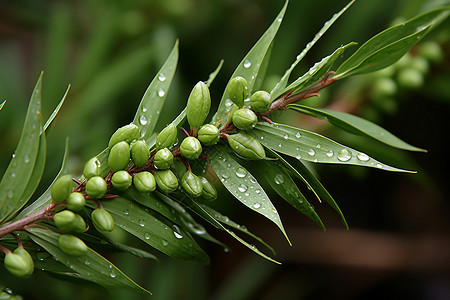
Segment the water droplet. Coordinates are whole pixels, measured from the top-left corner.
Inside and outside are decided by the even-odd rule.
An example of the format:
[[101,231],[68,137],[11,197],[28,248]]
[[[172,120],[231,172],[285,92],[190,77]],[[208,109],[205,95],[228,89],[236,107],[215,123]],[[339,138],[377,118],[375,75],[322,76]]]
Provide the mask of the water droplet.
[[159,97],[163,97],[165,95],[165,91],[164,90],[160,88],[157,93]]
[[251,64],[250,60],[246,59],[244,62],[243,66],[245,66],[243,67],[247,69],[250,68],[252,64]]
[[143,110],[141,111],[145,113],[147,110],[147,108],[143,107],[142,109]]
[[142,125],[146,125],[148,121],[146,116],[145,115],[141,115],[139,119],[140,124]]
[[317,163],[318,161],[318,159],[314,159],[314,161],[312,162]]
[[321,144],[317,144],[316,147],[317,148],[319,149],[323,146]]
[[301,160],[301,155],[299,154],[295,157],[297,160]]
[[14,195],[14,191],[11,189],[10,189],[7,194],[8,199],[9,198],[12,198]]
[[281,142],[280,144],[279,142],[278,147],[281,148],[282,146]]
[[316,152],[315,151],[314,149],[310,149],[308,152],[308,153],[310,156],[314,156]]
[[301,138],[302,137],[300,133],[298,131],[295,135],[296,138]]
[[89,260],[85,260],[84,263],[85,265],[89,266],[90,265],[90,261]]
[[184,238],[182,237],[184,236],[179,233],[175,231],[174,232],[174,236],[178,239]]
[[226,107],[231,107],[233,105],[233,101],[230,99],[225,99],[225,102],[224,103]]
[[129,215],[129,211],[125,209],[126,210],[123,210],[124,215]]
[[160,73],[158,77],[158,79],[159,81],[164,82],[166,79],[166,77],[164,73]]
[[169,243],[165,240],[161,240],[161,242],[163,246],[167,246],[168,244]]
[[332,157],[334,154],[335,153],[331,150],[330,150],[326,153],[327,157]]
[[38,260],[42,261],[50,256],[51,255],[47,252],[40,252],[36,253],[36,256]]
[[286,134],[282,137],[287,140],[288,138],[289,140],[289,135],[287,134]]
[[150,233],[149,234],[148,232],[144,234],[144,238],[147,240],[150,239],[151,236]]
[[261,206],[261,204],[257,202],[258,203],[254,203],[253,206],[255,209],[259,209]]
[[14,154],[16,153],[12,154],[12,158],[15,158],[16,154]]
[[345,162],[350,160],[352,156],[350,151],[346,149],[343,149],[339,151],[337,155],[338,160]]
[[264,137],[262,136],[259,138],[262,140],[264,140]]
[[23,159],[24,161],[24,163],[29,163],[30,162],[30,158],[29,155],[25,155]]
[[13,178],[17,175],[14,173],[12,173],[9,175]]
[[247,172],[244,168],[240,167],[236,170],[236,173],[235,173],[237,177],[242,178],[244,178],[247,174]]
[[261,190],[257,189],[254,191],[258,194],[262,193],[261,192]]
[[113,269],[110,273],[110,277],[113,278],[117,277],[116,276],[116,274],[114,270]]
[[145,225],[145,223],[144,219],[141,218],[139,221],[139,225],[142,227],[146,226]]
[[274,178],[275,183],[279,185],[279,184],[283,184],[285,180],[284,181],[284,176],[281,174],[276,174]]
[[383,165],[379,163],[375,165],[379,168],[383,168]]
[[248,188],[245,184],[241,184],[238,188],[239,191],[243,193],[244,192],[246,192]]
[[359,152],[357,155],[357,158],[362,161],[365,162],[369,160],[370,159],[369,156],[364,153]]

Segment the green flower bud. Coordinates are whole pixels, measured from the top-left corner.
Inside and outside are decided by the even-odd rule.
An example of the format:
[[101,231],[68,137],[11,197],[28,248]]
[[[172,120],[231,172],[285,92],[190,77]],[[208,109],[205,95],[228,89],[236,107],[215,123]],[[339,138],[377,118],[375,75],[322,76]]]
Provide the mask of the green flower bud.
[[86,202],[83,194],[78,192],[74,192],[70,194],[66,201],[66,208],[72,211],[77,212],[84,208]]
[[186,193],[193,196],[194,197],[199,197],[202,193],[203,186],[201,181],[199,177],[198,177],[190,171],[188,171],[182,176],[181,183],[182,187]]
[[74,224],[76,216],[76,214],[69,210],[65,210],[55,214],[53,220],[55,224],[61,231],[66,232],[70,232],[74,228]]
[[419,44],[418,49],[418,54],[420,55],[432,63],[438,63],[443,61],[445,57],[445,54],[440,45],[435,41],[430,40],[426,42]]
[[202,147],[200,142],[197,138],[190,136],[184,139],[180,145],[180,151],[182,156],[188,159],[194,160],[198,158],[200,155],[202,151]]
[[108,163],[110,167],[113,171],[116,171],[125,169],[129,163],[130,159],[130,147],[128,143],[124,141],[123,141],[114,145],[110,150],[109,156],[108,159]]
[[187,102],[186,109],[186,116],[189,124],[191,128],[198,128],[203,124],[209,113],[211,104],[211,100],[209,90],[207,86],[204,82],[201,81],[196,84],[191,92]]
[[400,86],[404,87],[405,88],[414,89],[418,88],[422,86],[424,81],[424,77],[422,73],[419,71],[415,69],[411,68],[405,68],[401,70],[400,70],[397,75],[397,80]]
[[25,275],[26,277],[32,275],[32,274],[34,270],[34,262],[30,254],[22,247],[17,247],[13,252],[13,253],[21,256],[27,262],[29,269],[28,273]]
[[154,174],[155,179],[156,183],[157,186],[160,191],[167,194],[172,192],[176,190],[178,186],[178,180],[171,170],[162,170],[164,171],[159,171]]
[[126,171],[118,171],[113,174],[111,180],[113,187],[119,190],[123,191],[127,189],[131,186],[132,182],[132,176]]
[[85,243],[80,239],[72,235],[68,234],[62,234],[58,239],[58,243],[61,250],[65,253],[72,256],[81,256],[86,254],[88,250],[88,249]]
[[20,277],[25,277],[29,275],[30,270],[30,266],[28,262],[25,258],[20,255],[12,253],[8,253],[5,257],[4,262],[5,267],[9,272],[15,276]]
[[248,99],[249,93],[248,84],[245,78],[238,76],[230,80],[227,87],[229,99],[233,101],[238,107],[242,107],[244,105],[244,101],[247,97]]
[[95,176],[91,178],[86,182],[85,190],[88,196],[97,199],[101,198],[106,194],[107,190],[107,184],[105,180],[101,177],[99,176]]
[[232,117],[233,122],[236,127],[242,130],[249,130],[253,128],[256,124],[258,120],[257,116],[256,115],[252,110],[246,108],[242,108],[236,111],[235,111]]
[[265,158],[265,151],[262,145],[255,139],[251,136],[243,132],[239,132],[239,133],[228,136],[228,141],[230,146],[236,153],[245,158],[251,160],[257,160]]
[[253,94],[250,99],[250,105],[253,110],[260,113],[266,112],[270,109],[271,103],[270,95],[268,92],[264,91],[258,91],[254,93]]
[[101,232],[109,232],[113,230],[114,228],[114,221],[110,213],[108,212],[104,209],[96,209],[92,211],[91,216],[94,225],[97,230]]
[[158,134],[155,145],[157,150],[165,148],[169,148],[173,146],[176,141],[177,137],[177,127],[172,123],[168,125]]
[[109,148],[113,147],[116,144],[123,141],[130,143],[134,140],[140,138],[140,134],[139,129],[135,124],[128,124],[116,130],[116,131],[111,137],[108,144]]
[[397,91],[397,85],[395,81],[393,79],[389,78],[378,78],[380,79],[376,79],[373,85],[372,93],[372,97],[378,99],[383,99],[387,97],[395,95]]
[[75,213],[75,218],[73,224],[72,232],[79,233],[81,233],[85,231],[86,229],[86,224],[84,220],[80,215],[76,214]]
[[56,180],[52,186],[51,191],[51,196],[53,202],[58,203],[65,201],[70,194],[71,194],[73,186],[73,182],[72,177],[71,175],[64,175]]
[[219,141],[220,137],[220,132],[218,128],[215,125],[211,124],[206,124],[201,127],[198,132],[198,139],[202,144],[206,146],[210,146],[215,144]]
[[94,176],[99,176],[101,172],[101,164],[97,157],[93,157],[86,163],[83,172],[83,174],[86,179],[88,179]]
[[145,165],[148,160],[150,155],[150,151],[145,141],[141,140],[137,140],[137,141],[131,143],[130,148],[131,154],[131,158],[133,162],[137,167],[141,167]]
[[206,200],[212,201],[216,199],[217,197],[217,191],[215,187],[204,177],[203,176],[199,176],[200,179],[202,183],[203,187],[201,195],[202,198]]
[[156,188],[156,184],[154,176],[149,172],[148,171],[144,171],[142,172],[136,173],[133,178],[133,183],[136,189],[140,192],[144,193],[153,192]]
[[154,166],[157,168],[161,170],[168,169],[171,165],[173,162],[174,158],[172,152],[166,148],[158,150],[159,151],[155,154],[154,161]]
[[429,70],[429,63],[424,57],[418,56],[413,56],[410,61],[409,66],[409,67],[417,70],[421,73],[425,75]]

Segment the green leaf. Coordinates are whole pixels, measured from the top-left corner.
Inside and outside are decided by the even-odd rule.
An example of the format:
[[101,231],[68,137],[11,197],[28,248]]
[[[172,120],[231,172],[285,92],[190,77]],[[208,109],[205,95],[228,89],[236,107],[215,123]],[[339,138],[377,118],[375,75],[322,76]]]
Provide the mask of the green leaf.
[[247,242],[241,238],[232,231],[223,226],[223,225],[210,214],[205,209],[205,208],[194,201],[193,204],[195,205],[191,208],[195,211],[200,215],[206,220],[216,227],[221,229],[229,234],[245,246],[262,257],[270,261],[275,263],[280,264],[280,263],[262,252],[254,245]]
[[336,59],[340,57],[346,48],[355,44],[356,43],[349,43],[349,44],[342,46],[337,49],[331,54],[325,57],[320,61],[315,63],[307,72],[296,80],[283,90],[282,94],[283,94],[294,89],[294,92],[291,94],[295,94],[307,87],[313,85],[323,79],[326,74],[330,71],[332,66]]
[[22,132],[19,142],[14,155],[0,183],[0,223],[10,216],[12,212],[25,204],[25,199],[21,199],[26,188],[36,161],[39,148],[40,133],[42,129],[41,116],[41,95],[42,73],[41,73],[32,94]]
[[[274,249],[268,244],[260,238],[254,234],[249,231],[244,225],[240,225],[233,221],[228,217],[223,215],[217,211],[210,207],[204,204],[201,204],[197,203],[199,206],[217,221],[228,226],[240,231],[240,232],[244,233],[253,238],[262,244],[270,250],[274,255],[276,254]],[[220,226],[219,229],[223,229]]]
[[129,246],[128,245],[116,242],[110,239],[108,239],[108,242],[112,244],[114,246],[121,250],[129,253],[135,256],[140,258],[151,259],[157,261],[158,261],[158,258],[152,254],[148,252],[141,249]]
[[346,164],[377,168],[388,171],[407,172],[413,172],[389,166],[378,161],[370,157],[366,154],[346,146],[340,144],[332,140],[313,132],[284,125],[275,123],[271,124],[264,122],[259,122],[253,130],[246,132],[250,135],[258,139],[263,145],[276,151],[302,160],[320,163]]
[[441,20],[447,17],[448,12],[444,12],[450,9],[450,6],[447,6],[429,11],[405,22],[387,29],[373,37],[361,46],[353,55],[340,65],[336,72],[339,79],[352,75],[361,74],[378,70],[388,66],[396,61],[400,58],[417,42],[429,31],[433,23]]
[[284,199],[287,202],[309,218],[322,228],[325,229],[325,226],[313,207],[307,200],[301,192],[283,165],[278,161],[263,160],[258,166],[258,174],[261,174],[278,195]]
[[178,60],[178,41],[177,41],[171,53],[161,69],[154,78],[147,89],[141,101],[134,119],[133,123],[138,126],[141,132],[141,136],[145,141],[151,136],[156,125],[161,111],[172,81],[176,68]]
[[288,161],[284,160],[279,160],[286,166],[290,166],[291,170],[296,176],[307,184],[320,200],[321,199],[326,203],[332,207],[340,216],[348,230],[348,224],[341,210],[333,198],[321,183],[314,175],[301,161],[294,159],[288,159]]
[[209,87],[214,80],[221,69],[223,65],[224,60],[222,59],[219,64],[217,68],[210,74],[208,80],[204,83]]
[[43,127],[43,131],[45,132],[51,124],[54,119],[58,113],[63,104],[68,93],[70,88],[70,83],[68,87],[66,90],[66,91],[61,100],[50,116],[46,122]]
[[426,150],[415,147],[408,144],[381,127],[369,121],[354,115],[342,112],[332,110],[315,108],[297,104],[292,104],[287,106],[287,107],[302,113],[313,116],[320,119],[327,119],[332,124],[348,132],[369,137],[396,148],[412,151],[417,151],[426,152]]
[[243,204],[254,211],[264,216],[276,224],[284,234],[289,243],[290,242],[285,231],[280,218],[276,209],[263,189],[252,174],[251,174],[235,160],[235,155],[231,154],[229,148],[223,145],[217,145],[208,150],[207,154],[210,158],[211,165],[218,177],[231,194]]
[[6,102],[6,100],[4,100],[0,105],[0,111],[4,106],[4,105]]
[[156,249],[174,258],[188,260],[194,260],[205,263],[209,262],[209,258],[197,244],[190,234],[176,224],[164,218],[155,212],[148,208],[143,207],[137,203],[121,197],[117,197],[109,201],[102,201],[103,207],[113,216],[115,224],[124,230],[135,236]]
[[[264,61],[270,52],[269,50],[280,25],[287,7],[287,0],[284,6],[272,24],[244,58],[238,66],[229,80],[237,76],[243,77],[247,80],[249,91],[252,92],[256,81],[260,75],[259,73]],[[232,102],[228,99],[227,90],[226,88],[217,111],[212,120],[215,123],[221,120],[226,120],[226,113],[231,107]]]
[[115,266],[106,259],[90,248],[89,247],[86,255],[76,257],[68,255],[61,251],[58,244],[58,239],[60,234],[56,233],[45,227],[32,227],[27,229],[27,230],[33,240],[51,254],[56,259],[71,269],[73,273],[67,273],[63,275],[71,276],[94,282],[107,287],[119,287],[129,289],[140,292],[151,293],[134,282]]
[[341,10],[337,13],[333,15],[331,19],[327,21],[321,29],[315,36],[312,41],[310,41],[297,57],[295,61],[291,66],[285,73],[279,82],[275,86],[272,90],[270,94],[272,99],[275,99],[282,95],[284,91],[292,71],[314,45],[323,35],[333,24],[354,2],[356,0],[352,0]]

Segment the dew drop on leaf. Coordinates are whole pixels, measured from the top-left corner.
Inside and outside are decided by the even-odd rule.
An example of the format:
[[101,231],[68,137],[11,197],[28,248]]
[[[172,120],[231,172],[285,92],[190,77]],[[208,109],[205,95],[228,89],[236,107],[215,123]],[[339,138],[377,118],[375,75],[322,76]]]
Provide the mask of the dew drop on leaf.
[[139,119],[139,123],[142,125],[146,125],[148,121],[146,116],[145,115],[141,115]]
[[14,191],[11,189],[10,189],[7,194],[8,199],[9,198],[12,198],[14,195]]
[[331,150],[330,150],[326,153],[327,157],[332,157],[334,154],[335,153]]
[[243,193],[244,192],[246,192],[248,188],[245,184],[241,184],[238,188],[239,191]]
[[141,218],[139,221],[139,225],[142,227],[146,226],[145,225],[145,223],[144,219]]
[[357,158],[361,161],[365,162],[369,160],[370,159],[369,156],[364,153],[359,152],[357,155]]
[[298,131],[295,135],[296,138],[301,138],[301,135]]
[[164,82],[166,79],[166,77],[164,73],[160,73],[158,77],[158,79],[159,81]]
[[252,64],[251,64],[250,60],[246,59],[244,62],[243,66],[245,66],[243,67],[247,69],[250,68]]
[[161,240],[161,242],[163,246],[167,246],[168,244],[169,243],[165,240]]
[[338,160],[345,162],[350,160],[352,156],[350,151],[346,149],[343,149],[339,151],[337,155]]
[[117,277],[116,276],[116,274],[114,270],[113,269],[110,273],[110,277],[113,278]]
[[314,156],[316,152],[315,151],[314,149],[310,149],[308,152],[308,153],[310,156]]
[[157,93],[159,97],[163,97],[165,94],[164,90],[160,88]]
[[247,175],[247,171],[244,168],[240,167],[236,170],[236,172],[235,173],[237,177],[242,178],[243,178]]
[[123,210],[124,215],[129,215],[129,211],[125,209],[126,210]]
[[146,232],[144,235],[144,237],[146,240],[150,239],[151,236],[150,233]]
[[289,135],[287,134],[286,134],[282,137],[287,140],[288,138],[289,140]]
[[284,176],[281,174],[276,174],[274,178],[275,183],[279,185],[279,184],[283,184],[284,182]]
[[29,155],[25,155],[23,159],[24,161],[24,163],[29,163],[30,162],[30,158]]
[[255,209],[259,209],[261,206],[261,204],[257,202],[258,203],[254,203],[253,206]]

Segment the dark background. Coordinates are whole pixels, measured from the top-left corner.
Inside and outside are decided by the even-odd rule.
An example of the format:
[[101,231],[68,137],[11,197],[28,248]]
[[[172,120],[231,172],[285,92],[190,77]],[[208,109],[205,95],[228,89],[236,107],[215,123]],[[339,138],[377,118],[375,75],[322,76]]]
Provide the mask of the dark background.
[[[388,156],[374,146],[299,114],[287,113],[277,117],[285,122],[317,131],[338,141],[357,146],[395,166],[418,170],[417,174],[391,173],[373,169],[332,165],[314,166],[320,179],[341,207],[350,225],[349,232],[330,208],[314,202],[314,197],[303,187],[327,227],[326,233],[279,199],[273,198],[293,245],[289,246],[275,226],[258,215],[251,213],[231,197],[218,198],[220,210],[259,235],[276,249],[280,266],[267,262],[223,233],[207,229],[230,246],[230,253],[215,245],[200,242],[212,259],[209,266],[173,260],[160,255],[161,262],[145,261],[126,255],[113,254],[109,257],[130,276],[153,293],[153,299],[450,299],[449,178],[445,170],[449,166],[448,125],[450,90],[449,21],[434,30],[423,42],[433,41],[439,44],[445,56],[439,63],[431,63],[419,88],[399,87],[397,93],[388,99],[375,99],[372,92],[377,76],[369,75],[346,79],[325,90],[320,98],[309,101],[314,105],[336,108],[366,117],[413,145],[427,149],[428,153],[406,153],[389,149]],[[48,135],[48,160],[42,183],[36,195],[47,187],[57,172],[62,158],[66,135],[70,138],[71,166],[75,173],[80,172],[84,162],[104,149],[110,135],[118,127],[130,122],[147,86],[168,55],[176,40],[180,40],[180,56],[178,69],[159,128],[171,121],[183,108],[190,90],[197,81],[207,79],[222,58],[226,61],[211,89],[212,101],[217,105],[224,87],[235,67],[277,15],[284,2],[279,0],[247,1],[231,0],[97,1],[42,1],[20,0],[12,2],[0,0],[0,102],[8,100],[0,113],[0,172],[4,172],[18,142],[30,94],[40,72],[44,70],[43,93],[44,118],[48,117],[61,98],[68,84],[72,85],[68,98]],[[354,40],[360,44],[387,27],[447,1],[395,0],[359,0],[352,6],[307,55],[294,75],[300,75],[312,65],[341,45]],[[265,86],[269,89],[273,81],[280,77],[305,45],[332,15],[346,5],[347,1],[319,0],[315,1],[291,1],[276,40]],[[0,283],[27,299],[97,299],[106,295],[109,299],[140,299],[144,296],[124,291],[108,291],[100,287],[57,280],[39,271],[30,279],[17,281],[0,268]]]

